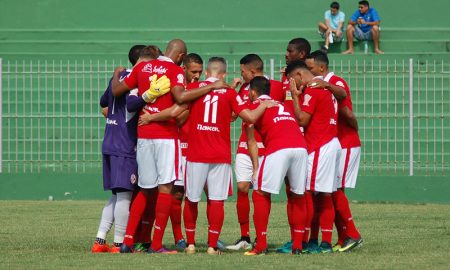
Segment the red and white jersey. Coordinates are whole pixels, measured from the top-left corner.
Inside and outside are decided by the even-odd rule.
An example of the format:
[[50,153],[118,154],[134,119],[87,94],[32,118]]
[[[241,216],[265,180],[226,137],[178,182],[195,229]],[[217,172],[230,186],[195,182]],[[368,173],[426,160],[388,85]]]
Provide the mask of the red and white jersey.
[[[270,80],[270,94],[271,98],[282,103],[283,99],[282,85],[280,81]],[[246,125],[243,121],[242,126],[242,131],[239,140],[237,149],[237,153],[249,155],[247,143],[247,137],[245,129]],[[249,91],[250,87],[249,83],[244,83],[239,90],[238,94],[242,99],[245,102],[249,104],[251,103],[249,97]],[[261,136],[256,130],[254,130],[255,138],[257,142],[258,148],[258,155],[263,157],[264,153],[264,147]]]
[[[230,128],[233,112],[237,115],[244,109],[248,108],[246,103],[240,98],[234,89],[220,89],[212,91],[198,99],[191,104],[189,120],[188,121],[189,127],[188,148],[186,157],[187,161],[205,163],[231,163],[231,151]],[[209,78],[205,81],[192,83],[187,86],[190,89],[202,87],[218,80],[214,78]]]
[[186,156],[187,154],[188,143],[189,133],[189,120],[187,120],[179,130],[179,137],[181,149],[181,152],[182,156]]
[[[266,156],[279,150],[291,148],[305,148],[306,150],[307,145],[296,120],[293,115],[288,111],[286,109],[283,104],[278,104],[280,105],[266,109],[262,117],[254,125],[256,130],[260,133],[266,148],[265,153]],[[261,100],[272,99],[266,95],[262,95],[254,102],[250,106],[251,109],[255,109],[258,107]]]
[[[155,74],[159,78],[165,75],[170,79],[172,89],[176,85],[184,86],[184,72],[182,68],[177,65],[169,58],[161,56],[158,59],[149,61],[142,62],[135,66],[130,74],[124,79],[124,83],[131,89],[138,88],[138,92],[139,96],[149,89],[150,85],[149,79]],[[162,122],[152,122],[146,125],[138,126],[138,138],[153,139],[172,139],[178,137],[178,128],[175,119]],[[158,98],[154,103],[148,103],[143,109],[152,114],[158,113],[167,108],[171,107],[174,103],[174,99],[172,93],[168,93]]]
[[[345,119],[338,113],[338,138],[343,149],[344,148],[348,148],[357,147],[361,146],[360,137],[359,139],[358,131],[351,127]],[[353,112],[351,96],[350,91],[348,85],[344,79],[335,75],[332,71],[325,76],[324,80],[330,83],[340,87],[344,88],[347,94],[346,98],[338,102],[338,110],[344,107],[348,107]]]
[[304,127],[305,133],[305,137],[308,147],[308,153],[314,152],[337,136],[337,119],[338,105],[336,100],[330,91],[322,88],[314,88],[306,87],[300,97],[300,102],[301,110],[310,114],[312,116],[308,126]]

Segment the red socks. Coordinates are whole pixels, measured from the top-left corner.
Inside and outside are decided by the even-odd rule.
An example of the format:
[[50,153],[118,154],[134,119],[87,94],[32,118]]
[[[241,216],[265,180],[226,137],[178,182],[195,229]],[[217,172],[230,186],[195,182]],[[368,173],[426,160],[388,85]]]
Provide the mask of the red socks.
[[270,212],[271,206],[271,200],[270,196],[265,196],[255,191],[252,194],[252,198],[254,206],[254,213],[253,217],[255,226],[257,240],[256,249],[260,251],[267,249],[267,229]]
[[320,226],[322,233],[322,242],[326,242],[330,244],[332,243],[332,236],[333,226],[335,215],[334,209],[333,202],[331,195],[320,194],[321,207],[320,220]]
[[172,200],[170,216],[175,243],[175,245],[178,241],[183,239],[183,237],[181,225],[182,205],[182,200],[178,199],[173,196],[172,195]]
[[165,229],[168,221],[171,209],[172,195],[167,193],[163,193],[159,192],[156,207],[156,217],[154,227],[154,231],[152,243],[151,248],[156,251],[162,248],[162,241],[164,234]]
[[237,201],[236,204],[236,208],[238,217],[238,221],[240,225],[241,232],[241,236],[249,236],[249,229],[250,231],[249,225],[250,203],[248,196],[248,193],[238,191]]
[[293,242],[292,249],[298,249],[302,250],[302,242],[304,233],[306,218],[306,201],[304,197],[291,197],[292,209],[292,219],[293,217],[292,233],[293,237],[292,238]]
[[209,213],[208,218],[209,227],[208,230],[208,243],[209,247],[217,248],[217,242],[219,238],[223,224],[224,220],[224,201],[213,200],[209,200],[207,207],[209,208],[208,213]]
[[348,199],[343,191],[344,190],[339,189],[334,193],[333,194],[333,200],[336,210],[335,208],[336,211],[342,219],[343,225],[346,228],[345,232],[346,236],[356,239],[360,238],[360,235],[354,223],[349,205]]
[[309,239],[310,229],[311,231],[311,225],[314,213],[314,208],[312,196],[312,193],[308,191],[306,191],[303,197],[305,201],[306,212],[305,225],[305,232],[303,236],[303,242],[308,243]]
[[313,206],[314,210],[313,211],[312,219],[310,227],[310,241],[311,239],[315,240],[318,240],[319,236],[319,232],[320,226],[319,219],[321,211],[321,202],[320,198],[321,194],[312,194],[312,198]]
[[183,214],[184,223],[185,227],[187,244],[195,244],[195,240],[196,222],[198,215],[198,203],[189,201],[186,197],[185,202]]
[[149,243],[151,240],[151,234],[153,226],[155,219],[155,213],[156,203],[158,195],[158,189],[156,188],[148,191],[147,202],[147,206],[144,213],[143,214],[140,226],[135,241],[136,243],[140,242],[141,243]]
[[136,235],[137,230],[141,222],[141,219],[145,210],[147,203],[147,194],[140,190],[137,194],[131,205],[129,215],[126,231],[123,243],[128,246],[132,247],[134,243],[134,238]]

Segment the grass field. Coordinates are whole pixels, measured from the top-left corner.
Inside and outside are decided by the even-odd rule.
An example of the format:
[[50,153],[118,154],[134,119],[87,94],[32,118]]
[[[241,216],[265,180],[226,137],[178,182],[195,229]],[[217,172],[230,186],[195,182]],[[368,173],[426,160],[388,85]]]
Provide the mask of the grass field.
[[[0,201],[0,269],[276,269],[421,269],[450,269],[450,205],[363,204],[352,204],[354,216],[365,242],[363,247],[346,254],[337,254],[294,256],[271,253],[266,256],[250,257],[243,256],[242,252],[234,252],[226,253],[222,256],[210,256],[204,253],[206,246],[200,244],[200,253],[193,255],[180,254],[176,255],[118,254],[90,254],[90,248],[95,236],[103,203],[99,201]],[[269,242],[272,248],[281,244],[289,238],[285,213],[285,205],[281,203],[274,203],[269,226]],[[237,238],[239,231],[233,202],[226,203],[224,228],[221,239],[227,243],[231,243]],[[197,243],[204,243],[206,238],[205,204],[200,204]],[[173,239],[170,227],[163,242],[172,244]]]

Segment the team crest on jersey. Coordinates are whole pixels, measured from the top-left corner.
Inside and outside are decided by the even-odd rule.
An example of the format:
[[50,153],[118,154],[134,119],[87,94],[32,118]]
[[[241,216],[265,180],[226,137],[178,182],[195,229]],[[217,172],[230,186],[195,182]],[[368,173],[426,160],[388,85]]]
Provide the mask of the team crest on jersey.
[[344,88],[344,85],[342,81],[339,81],[335,84],[338,86]]
[[184,84],[184,75],[182,74],[178,74],[177,77],[177,82],[181,84]]
[[165,74],[167,72],[167,68],[166,68],[162,66],[155,66],[154,68],[150,62],[149,64],[147,64],[142,68],[142,72],[151,73],[161,74]]
[[131,184],[133,184],[133,185],[137,182],[137,178],[135,174],[131,174],[130,179]]
[[313,96],[311,96],[308,94],[307,93],[304,97],[303,107],[304,106],[309,106],[309,103],[312,97]]

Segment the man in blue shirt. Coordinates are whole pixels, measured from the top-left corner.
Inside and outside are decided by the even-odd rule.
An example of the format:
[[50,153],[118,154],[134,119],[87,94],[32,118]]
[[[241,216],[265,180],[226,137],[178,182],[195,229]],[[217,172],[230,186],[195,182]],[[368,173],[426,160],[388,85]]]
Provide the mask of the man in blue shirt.
[[359,40],[374,40],[374,52],[377,54],[384,54],[379,48],[379,42],[380,30],[379,26],[380,22],[380,18],[377,12],[374,8],[370,8],[368,1],[362,0],[364,1],[359,1],[359,8],[351,17],[348,24],[347,29],[347,33],[348,49],[342,54],[351,54],[354,52],[353,45],[353,37]]
[[343,37],[343,27],[345,19],[345,14],[339,10],[340,6],[338,2],[332,2],[330,6],[330,10],[327,10],[324,15],[325,22],[319,22],[319,32],[323,39],[325,39],[325,45],[320,49],[326,53],[328,52],[329,44],[334,42],[338,42],[342,41]]

